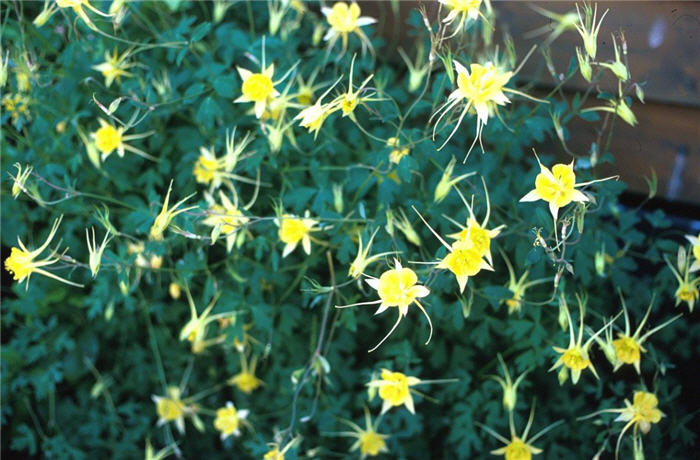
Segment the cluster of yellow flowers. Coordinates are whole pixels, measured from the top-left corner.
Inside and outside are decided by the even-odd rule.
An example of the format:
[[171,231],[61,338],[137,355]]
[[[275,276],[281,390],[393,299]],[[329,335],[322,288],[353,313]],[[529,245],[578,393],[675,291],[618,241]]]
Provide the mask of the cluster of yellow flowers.
[[[268,141],[271,153],[279,151],[286,137],[294,146],[294,122],[317,137],[329,115],[339,112],[364,131],[356,118],[356,107],[383,100],[379,89],[368,87],[375,74],[367,75],[358,86],[354,83],[355,55],[350,64],[346,89],[330,96],[344,78],[342,74],[332,83],[315,84],[316,71],[305,82],[293,66],[277,78],[275,64],[266,61],[264,40],[257,71],[237,66],[242,92],[232,103],[252,104],[251,111]],[[246,214],[255,202],[260,182],[235,173],[238,164],[255,153],[246,149],[254,139],[249,132],[236,142],[235,131],[226,132],[224,156],[217,156],[214,146],[201,148],[191,171],[196,182],[208,188],[204,194],[208,206],[202,223],[211,228],[211,244],[224,236],[228,253],[243,244],[254,216]],[[464,161],[478,142],[484,152],[482,134],[490,118],[501,117],[499,110],[511,103],[510,94],[540,101],[509,86],[518,72],[495,60],[464,64],[457,59],[448,59],[446,71],[455,87],[431,116],[433,141],[442,125],[454,125],[438,151],[451,140],[468,114],[476,116],[476,131]],[[586,299],[577,295],[579,323],[576,329],[563,294],[560,303],[570,340],[566,347],[552,347],[559,356],[549,371],[557,370],[561,385],[570,378],[575,385],[586,368],[599,378],[589,354],[591,345],[598,344],[615,371],[629,363],[639,375],[644,344],[650,336],[681,316],[676,316],[642,334],[652,305],[632,334],[627,307],[622,300],[622,311],[594,332],[584,325]],[[503,232],[504,224],[489,229],[490,199],[484,179],[485,217],[478,221],[473,202],[466,199],[456,184],[475,173],[453,177],[454,157],[445,169],[433,195],[437,204],[455,190],[468,210],[464,225],[447,217],[460,230],[442,237],[416,209],[417,215],[446,250],[444,257],[424,263],[453,274],[460,294],[464,292],[470,278],[494,268],[491,242]],[[340,309],[357,306],[379,306],[375,314],[397,307],[397,319],[389,331],[369,352],[374,351],[390,337],[413,305],[425,316],[429,329],[426,346],[433,336],[433,324],[424,303],[431,292],[427,277],[422,283],[417,272],[403,265],[396,250],[370,254],[377,227],[365,245],[358,234],[358,252],[347,273],[351,279],[364,279],[379,299],[335,306]],[[353,430],[339,434],[357,439],[350,451],[360,450],[362,457],[388,452],[386,441],[390,436],[377,432],[382,416],[400,405],[415,415],[412,387],[451,380],[427,380],[382,368],[380,375],[367,383],[370,401],[377,393],[382,402],[381,413],[374,422],[365,406],[365,428],[346,420],[342,421]],[[553,218],[555,239],[562,210],[573,202],[583,207],[594,199],[584,188],[608,178],[577,183],[574,161],[545,166],[535,154],[539,170],[532,189],[519,202],[545,201]],[[608,105],[585,110],[615,113],[632,126],[637,121],[624,98],[621,84],[630,78],[614,36],[614,63],[595,62],[598,32],[604,15],[596,22],[597,11],[585,6],[583,17],[577,8],[577,20],[561,17],[564,28],[575,28],[582,37],[584,52],[577,48],[580,72],[590,82],[593,64],[609,70],[619,79],[619,96]],[[226,341],[225,327],[235,321],[236,312],[212,313],[220,294],[216,294],[200,313],[186,283],[175,279],[169,289],[175,300],[184,286],[191,316],[180,331],[179,340],[189,342],[193,355]],[[136,117],[126,124],[112,116],[122,99],[118,99],[107,109],[99,105],[112,120],[98,119],[99,127],[88,136],[79,131],[92,162],[98,166],[114,152],[121,158],[127,151],[151,160],[155,158],[129,142],[146,138],[153,132],[128,134]],[[513,381],[502,357],[497,355],[505,377],[492,376],[503,388],[503,404],[509,414],[510,438],[504,437],[487,427],[483,428],[506,445],[491,452],[511,460],[527,460],[543,451],[531,444],[560,423],[556,422],[530,437],[534,414],[534,403],[526,427],[518,436],[513,417],[518,387],[526,372]],[[339,2],[321,9],[327,23],[324,37],[330,53],[340,39],[339,59],[346,52],[351,34],[359,39],[363,52],[374,49],[363,29],[377,20],[362,16],[358,3]],[[56,219],[44,243],[34,250],[27,249],[19,237],[4,266],[20,284],[35,272],[74,286],[82,286],[58,276],[45,268],[68,258],[56,248],[41,260],[40,255],[51,245],[62,218]],[[277,204],[274,220],[284,259],[299,247],[310,256],[315,233],[324,229],[319,218],[313,218],[308,210],[301,216],[284,212],[282,203]],[[635,452],[642,447],[638,431],[645,434],[662,416],[655,394],[637,390],[624,407],[599,411],[620,413],[616,420],[626,422],[617,441],[633,426]],[[164,396],[153,395],[159,426],[171,422],[184,434],[186,417],[201,430],[200,413],[208,413],[196,403],[198,397],[182,398],[184,388],[168,386]],[[676,266],[667,261],[679,284],[675,296],[678,304],[686,301],[691,311],[699,295],[700,277],[690,277],[700,269],[700,236],[686,236],[692,247],[693,260],[681,247]],[[439,0],[440,7],[449,10],[440,23],[455,30],[448,38],[462,32],[469,23],[481,19],[488,24],[491,8],[489,0]],[[58,9],[69,9],[92,30],[99,30],[91,15],[117,19],[123,14],[124,1],[115,1],[107,14],[83,0],[58,0],[47,3],[33,24],[41,28]],[[226,381],[248,395],[265,384],[255,375],[258,358],[252,353],[245,325],[243,341],[235,339],[241,370]],[[194,210],[197,206],[182,207],[194,193],[171,205],[172,179],[149,233],[150,240],[163,241],[166,230],[186,233],[172,224],[176,216]],[[92,68],[103,75],[106,88],[134,75],[133,49],[119,53],[116,48]],[[215,411],[213,425],[223,439],[240,435],[250,412],[229,402]],[[31,70],[17,73],[18,93],[5,95],[1,103],[14,120],[29,117],[30,98],[21,91],[31,84]],[[522,309],[526,289],[551,279],[528,281],[529,271],[518,278],[508,258],[503,254],[509,273],[508,287],[513,296],[505,300],[509,314]],[[105,249],[118,232],[109,228],[101,243],[86,229],[90,271],[94,279],[98,274]],[[421,239],[402,210],[397,218],[387,210],[387,232],[393,236],[394,224],[410,242],[420,247]],[[400,129],[382,145],[389,148],[388,163],[397,164],[410,153],[412,142],[405,142]],[[301,14],[307,12],[302,2],[270,2],[270,28],[273,35],[279,28],[280,18],[289,7]],[[155,253],[146,259],[143,242],[130,243],[137,267],[159,269],[164,259]],[[241,205],[234,181],[256,185],[255,195],[247,205]],[[263,458],[279,460],[296,444],[294,439],[285,445],[273,444]],[[11,194],[17,197],[33,169],[18,167]],[[393,264],[376,277],[366,273],[371,264],[394,255]],[[413,66],[404,55],[415,81],[421,82],[433,60],[425,67]],[[626,328],[613,339],[614,322],[623,314]],[[342,210],[342,188],[337,193]],[[326,86],[325,90],[317,99],[314,94]],[[297,92],[292,92],[293,78],[297,83]]]

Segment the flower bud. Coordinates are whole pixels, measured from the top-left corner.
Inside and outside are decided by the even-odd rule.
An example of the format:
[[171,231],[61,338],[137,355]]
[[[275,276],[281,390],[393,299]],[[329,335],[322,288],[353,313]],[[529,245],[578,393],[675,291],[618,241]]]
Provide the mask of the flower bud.
[[562,331],[566,331],[568,327],[568,322],[567,307],[565,299],[564,300],[563,295],[560,299],[559,305],[558,322],[562,330]]
[[333,184],[332,188],[334,208],[338,214],[342,214],[344,207],[343,195],[343,191],[342,184]]
[[634,114],[624,100],[625,99],[620,99],[616,107],[615,112],[621,118],[627,123],[632,126],[634,126],[637,124],[637,120]]
[[44,8],[37,17],[33,20],[33,24],[38,28],[42,27],[55,12],[56,10],[52,7],[45,7],[49,4],[47,1]]
[[576,51],[579,68],[581,74],[586,81],[590,83],[592,76],[592,69],[589,56],[582,53],[579,47],[576,47]]
[[600,277],[605,277],[605,264],[606,266],[605,258],[605,254],[604,249],[595,252],[594,260],[594,264],[596,272]]
[[179,285],[180,284],[174,283],[176,282],[171,282],[169,286],[169,295],[170,295],[172,299],[176,300],[180,298],[181,293],[181,289]]
[[559,372],[558,373],[558,379],[560,386],[564,384],[568,380],[569,372],[568,374],[568,369],[566,366],[562,366]]
[[156,270],[161,268],[163,260],[162,256],[156,255],[152,255],[150,259],[150,268]]

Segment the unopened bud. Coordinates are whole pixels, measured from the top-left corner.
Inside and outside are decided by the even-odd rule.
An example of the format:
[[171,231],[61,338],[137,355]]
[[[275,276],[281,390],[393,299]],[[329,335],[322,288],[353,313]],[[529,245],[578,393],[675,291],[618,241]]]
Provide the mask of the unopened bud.
[[587,82],[591,82],[592,74],[592,67],[590,63],[590,59],[588,55],[584,55],[581,51],[579,47],[576,47],[577,58],[580,72],[583,77]]
[[564,384],[568,380],[569,374],[568,369],[566,366],[562,366],[559,372],[558,373],[558,379],[560,386]]
[[172,299],[176,300],[180,298],[181,292],[181,288],[180,288],[179,284],[175,283],[176,282],[171,282],[169,286],[169,294]]

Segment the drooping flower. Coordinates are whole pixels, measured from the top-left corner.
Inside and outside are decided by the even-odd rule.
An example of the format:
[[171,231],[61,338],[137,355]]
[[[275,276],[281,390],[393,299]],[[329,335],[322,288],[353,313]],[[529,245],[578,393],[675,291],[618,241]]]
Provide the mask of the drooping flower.
[[56,7],[61,8],[71,8],[80,19],[90,28],[94,30],[98,30],[96,26],[89,16],[84,8],[85,8],[103,17],[110,17],[111,15],[102,12],[90,4],[88,0],[57,0],[54,2],[47,1],[41,13],[37,16],[33,22],[36,27],[40,27],[44,25],[49,18],[57,11]]
[[426,344],[429,343],[433,330],[430,318],[418,299],[425,297],[431,292],[424,286],[417,284],[418,279],[414,271],[409,268],[403,268],[398,260],[394,258],[395,268],[386,271],[378,278],[368,278],[364,280],[376,291],[381,299],[375,301],[363,302],[342,306],[336,306],[336,308],[345,308],[362,305],[375,305],[380,304],[376,314],[381,313],[391,307],[398,307],[398,319],[389,332],[376,346],[369,350],[369,353],[377,349],[394,331],[403,317],[407,315],[409,306],[414,303],[426,317],[430,328],[430,333]]
[[354,55],[351,64],[347,91],[339,95],[333,102],[339,106],[342,111],[343,117],[349,116],[351,120],[356,121],[354,113],[355,108],[361,103],[381,100],[372,96],[376,95],[373,91],[369,91],[366,95],[361,96],[365,87],[373,77],[373,74],[369,75],[361,84],[357,89],[353,89],[353,76],[355,57]]
[[358,254],[351,264],[348,273],[349,276],[355,279],[359,278],[370,264],[388,255],[395,254],[395,251],[384,252],[368,257],[372,244],[374,238],[379,229],[379,226],[373,232],[366,247],[363,248],[363,244],[361,234],[358,234]]
[[528,440],[528,436],[533,422],[535,406],[533,402],[527,424],[521,436],[517,436],[514,425],[514,418],[513,411],[509,411],[509,417],[510,439],[505,438],[490,428],[482,424],[477,422],[479,426],[506,445],[504,447],[491,451],[491,454],[504,456],[506,460],[530,460],[533,455],[542,454],[543,450],[532,445],[536,440],[563,422],[561,420],[553,423],[543,429]]
[[609,10],[605,11],[598,22],[596,24],[597,8],[597,4],[595,4],[593,10],[589,4],[584,3],[584,16],[582,17],[577,3],[576,5],[576,9],[579,21],[575,25],[576,29],[583,40],[584,48],[588,56],[592,59],[596,59],[597,49],[597,37],[603,20]]
[[578,336],[575,335],[574,326],[568,308],[565,308],[566,315],[569,326],[570,340],[567,348],[553,347],[554,350],[561,355],[549,370],[551,371],[563,366],[571,372],[571,379],[573,384],[577,383],[583,370],[589,368],[596,378],[599,378],[597,373],[589,357],[589,350],[592,343],[598,335],[605,331],[610,324],[616,319],[619,314],[595,333],[591,334],[589,338],[585,343],[583,342],[585,303],[585,299],[577,295],[577,300],[579,305],[580,321]]
[[374,457],[382,453],[389,452],[385,441],[390,435],[381,434],[377,430],[382,417],[378,417],[373,423],[368,409],[364,406],[365,418],[365,429],[348,420],[341,419],[340,421],[350,427],[352,431],[343,432],[337,433],[337,435],[355,438],[356,440],[350,448],[350,452],[360,450],[362,460],[368,456]]
[[440,203],[446,198],[453,186],[466,178],[476,174],[475,172],[466,173],[456,177],[452,177],[453,170],[456,163],[456,160],[453,156],[445,169],[434,191],[434,197],[433,201],[436,203]]
[[370,381],[367,386],[371,388],[378,388],[378,393],[383,402],[381,414],[384,414],[392,408],[403,405],[411,414],[415,414],[414,402],[411,393],[410,387],[420,384],[421,380],[416,377],[406,375],[400,372],[393,372],[387,369],[382,369],[380,379]]
[[255,372],[257,361],[257,357],[253,357],[250,363],[247,362],[244,353],[240,353],[241,371],[229,379],[228,383],[237,387],[241,391],[247,394],[251,393],[264,384],[263,381],[256,377]]
[[14,280],[20,283],[26,279],[25,289],[28,289],[29,280],[33,273],[37,273],[76,287],[83,287],[83,285],[69,281],[56,275],[42,268],[60,261],[60,256],[57,256],[58,248],[54,249],[46,258],[39,260],[35,260],[49,245],[54,237],[62,220],[62,216],[55,220],[45,242],[39,247],[32,251],[28,250],[19,237],[17,238],[19,247],[12,247],[10,255],[5,260],[5,269],[12,275]]
[[477,112],[477,121],[476,136],[465,157],[465,161],[478,140],[481,145],[481,134],[483,127],[487,124],[489,117],[498,111],[498,106],[502,106],[510,102],[504,92],[509,92],[527,96],[517,91],[506,87],[514,72],[502,72],[489,62],[484,65],[477,63],[472,63],[469,71],[455,59],[453,63],[457,74],[457,87],[449,96],[447,102],[440,107],[431,117],[431,119],[438,115],[433,131],[434,140],[437,127],[444,116],[464,100],[465,104],[460,114],[457,123],[447,138],[438,149],[442,149],[452,137],[460,125],[464,117],[472,107]]
[[576,183],[573,159],[570,164],[555,164],[551,171],[541,163],[538,157],[536,157],[541,171],[537,176],[535,182],[535,188],[520,199],[520,202],[530,202],[539,200],[543,200],[549,203],[549,208],[552,215],[555,220],[557,219],[559,210],[572,202],[585,202],[590,201],[588,197],[576,188],[590,184],[593,182],[580,183]]
[[182,213],[196,208],[198,206],[193,206],[181,209],[177,208],[190,198],[196,194],[194,193],[189,195],[181,200],[168,209],[169,198],[172,188],[173,182],[172,178],[160,212],[156,217],[150,229],[150,235],[151,239],[158,241],[162,240],[164,231],[166,230],[175,216]]
[[318,230],[316,226],[318,222],[310,217],[308,209],[303,218],[294,216],[289,214],[284,214],[280,217],[275,219],[275,223],[279,228],[278,235],[280,239],[285,245],[282,256],[283,258],[290,254],[297,246],[301,241],[304,252],[308,255],[311,253],[311,240],[310,233],[314,231]]
[[322,103],[323,98],[336,86],[340,79],[339,79],[325,91],[314,104],[302,110],[293,120],[300,120],[300,126],[307,128],[310,133],[314,133],[314,138],[315,140],[323,123],[328,116],[339,108],[338,102],[334,101],[327,104]]
[[13,198],[17,198],[23,189],[25,189],[25,185],[27,178],[32,174],[33,168],[30,164],[24,167],[19,163],[15,163],[14,165],[17,170],[16,176],[14,176],[10,173],[11,178],[12,176],[13,182],[11,193]]
[[120,157],[123,157],[126,151],[129,151],[147,159],[155,161],[155,158],[142,150],[124,142],[126,141],[140,139],[150,136],[154,131],[139,134],[125,135],[127,129],[123,127],[116,127],[99,117],[98,121],[100,125],[99,129],[91,134],[95,146],[100,153],[103,161],[115,150]]
[[115,49],[111,55],[108,50],[105,53],[105,60],[103,63],[93,66],[92,68],[102,73],[105,78],[105,85],[109,88],[114,81],[120,82],[121,77],[130,77],[133,75],[126,70],[130,68],[135,64],[127,62],[129,51],[124,52],[123,54],[119,55]]
[[504,377],[501,377],[497,375],[489,375],[488,377],[496,381],[501,385],[503,392],[503,405],[507,412],[511,412],[514,410],[517,399],[517,388],[529,371],[524,372],[513,382],[507,367],[500,353],[497,355]]
[[347,49],[348,35],[352,33],[356,34],[361,41],[363,54],[368,47],[373,52],[371,42],[362,30],[361,27],[375,23],[376,19],[369,17],[360,17],[361,11],[359,5],[353,1],[350,5],[344,2],[336,2],[332,8],[322,7],[321,10],[325,17],[330,27],[323,38],[324,40],[329,42],[328,46],[329,50],[332,49],[338,39],[341,38],[342,46],[340,54],[342,56]]
[[212,322],[222,318],[230,318],[234,316],[235,312],[218,313],[213,315],[210,314],[216,303],[221,293],[216,294],[202,313],[198,314],[195,304],[187,284],[185,282],[184,286],[190,310],[190,319],[180,331],[179,341],[188,340],[191,344],[191,349],[193,353],[197,354],[203,351],[207,347],[218,343],[222,343],[225,339],[225,335],[214,336],[214,338],[206,339],[208,327]]
[[101,244],[97,247],[95,236],[95,232],[93,227],[91,227],[92,233],[92,241],[91,241],[89,232],[86,228],[86,237],[89,255],[89,266],[93,279],[96,277],[100,267],[102,256],[107,245],[111,239],[111,232],[106,232]]
[[224,407],[217,409],[216,413],[216,417],[213,423],[216,430],[220,432],[220,437],[222,441],[232,435],[237,437],[240,436],[240,427],[245,421],[250,411],[246,409],[236,409],[234,405],[231,401],[228,401]]

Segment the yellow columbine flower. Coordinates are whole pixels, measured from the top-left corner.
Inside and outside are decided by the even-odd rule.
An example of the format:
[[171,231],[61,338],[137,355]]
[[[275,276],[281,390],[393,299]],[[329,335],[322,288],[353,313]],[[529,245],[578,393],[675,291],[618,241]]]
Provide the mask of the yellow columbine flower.
[[29,110],[29,105],[31,101],[30,97],[17,92],[16,94],[5,94],[2,99],[2,106],[11,116],[12,121],[16,124],[21,116],[26,120],[31,120],[31,114]]
[[162,396],[152,395],[152,399],[155,404],[158,417],[157,427],[170,422],[174,422],[179,432],[184,434],[185,428],[184,416],[192,413],[192,409],[183,402],[180,397],[180,388],[173,386],[166,388],[166,396]]
[[549,370],[551,371],[563,366],[571,371],[571,379],[573,384],[577,383],[583,370],[589,368],[596,378],[599,378],[597,373],[589,357],[588,353],[591,345],[598,335],[605,331],[612,322],[616,319],[619,314],[606,324],[599,330],[591,335],[587,341],[583,343],[585,305],[585,300],[577,295],[577,300],[579,305],[580,317],[580,322],[577,339],[576,337],[573,323],[568,308],[565,307],[566,316],[569,325],[570,339],[569,345],[566,349],[559,347],[553,347],[554,350],[561,355]]
[[152,131],[139,134],[125,135],[126,129],[123,127],[115,127],[99,117],[98,121],[100,125],[99,129],[91,134],[95,146],[100,153],[103,161],[115,150],[120,157],[124,157],[125,151],[129,151],[143,157],[152,160],[156,159],[141,150],[125,143],[125,141],[140,139],[150,136],[153,132]]
[[685,235],[685,238],[691,243],[692,247],[692,251],[694,258],[693,262],[689,269],[690,273],[700,270],[700,232],[697,236],[689,235]]
[[[202,221],[204,224],[213,227],[211,235],[213,245],[220,234],[222,234],[226,237],[226,242],[227,252],[230,252],[240,235],[245,235],[238,231],[247,224],[249,218],[245,216],[235,203],[232,203],[222,191],[219,192],[221,204],[213,203],[209,209],[210,215]],[[237,201],[234,194],[234,202]],[[242,239],[239,244],[242,244]]]
[[400,147],[400,141],[398,137],[391,137],[387,139],[386,145],[393,148],[390,153],[389,159],[391,163],[399,164],[402,158],[410,153],[410,149],[407,147]]
[[278,235],[280,239],[285,245],[282,256],[283,258],[290,254],[297,246],[300,241],[304,251],[308,256],[311,251],[311,242],[310,233],[317,230],[317,221],[313,219],[309,218],[309,211],[307,210],[303,218],[292,216],[294,215],[285,214],[275,220],[276,225],[279,227]]
[[481,257],[482,255],[471,240],[468,232],[464,239],[460,239],[450,245],[440,236],[416,210],[419,216],[424,223],[449,252],[436,266],[436,268],[448,270],[454,274],[456,278],[461,292],[463,292],[467,284],[469,277],[474,276],[483,269],[492,271],[493,269],[489,263]]
[[523,94],[505,87],[514,72],[501,72],[490,62],[483,65],[476,63],[470,65],[471,72],[454,59],[453,63],[457,74],[457,88],[449,96],[447,101],[432,115],[431,119],[440,113],[433,130],[433,139],[434,139],[437,127],[443,117],[462,101],[467,101],[453,130],[438,150],[442,149],[455,133],[468,111],[473,107],[477,114],[477,121],[476,136],[467,153],[467,157],[477,141],[481,142],[481,134],[483,127],[487,124],[489,116],[497,112],[498,107],[510,102],[505,92]]
[[415,414],[414,402],[411,393],[410,387],[422,383],[418,377],[408,376],[399,372],[393,372],[386,369],[382,369],[380,379],[371,381],[366,385],[371,388],[378,388],[378,393],[383,402],[381,414],[384,414],[393,407],[404,405],[411,414]]
[[197,182],[202,184],[209,185],[211,190],[218,188],[225,179],[229,178],[239,180],[243,182],[251,183],[249,179],[233,174],[232,172],[240,160],[250,155],[242,156],[245,149],[253,140],[250,133],[246,133],[240,142],[235,141],[236,128],[234,127],[233,132],[226,131],[226,154],[222,157],[217,157],[213,147],[208,149],[204,147],[200,147],[200,154],[193,168],[193,174]]
[[190,319],[180,331],[179,340],[181,341],[186,340],[191,342],[191,349],[193,353],[197,354],[203,351],[207,347],[214,344],[221,343],[225,340],[225,335],[220,335],[206,341],[206,337],[209,324],[221,318],[230,318],[234,316],[235,312],[228,312],[211,315],[210,314],[219,297],[220,293],[216,294],[202,313],[199,315],[187,284],[184,285],[190,311]]
[[35,260],[49,245],[54,237],[61,222],[63,215],[55,220],[47,238],[43,244],[38,248],[32,251],[27,249],[19,237],[17,238],[19,247],[12,247],[10,255],[5,260],[5,269],[12,275],[14,280],[20,283],[26,279],[25,289],[28,289],[29,280],[33,273],[37,273],[76,287],[83,287],[83,285],[69,281],[41,268],[53,264],[60,260],[60,256],[56,256],[58,251],[55,248],[46,258],[39,260]]
[[376,314],[381,313],[391,307],[397,307],[399,312],[398,319],[389,332],[376,346],[369,350],[369,353],[377,349],[394,331],[403,317],[407,315],[409,306],[414,303],[426,317],[430,328],[430,333],[426,345],[431,339],[433,330],[430,318],[418,299],[425,297],[431,292],[424,286],[417,284],[417,276],[414,271],[409,268],[403,268],[398,260],[394,258],[395,268],[386,271],[378,278],[369,278],[364,280],[376,291],[381,299],[375,301],[365,302],[342,306],[336,306],[336,308],[346,308],[361,305],[373,305],[380,304]]
[[698,288],[700,284],[700,277],[690,278],[691,269],[690,258],[686,254],[685,248],[679,246],[678,253],[678,268],[677,270],[665,255],[664,258],[671,269],[679,285],[674,295],[676,299],[676,307],[682,302],[687,302],[690,311],[692,312],[695,302],[700,296]]
[[327,104],[322,104],[323,98],[336,86],[340,79],[339,79],[324,92],[314,104],[302,110],[294,119],[295,120],[301,119],[300,125],[308,129],[309,133],[314,133],[314,138],[315,140],[321,127],[326,118],[332,113],[338,109],[338,103],[334,101]]
[[193,206],[181,209],[176,209],[182,204],[196,194],[194,193],[189,195],[168,209],[169,197],[172,189],[173,181],[172,178],[160,212],[156,217],[150,229],[150,238],[157,241],[163,240],[163,234],[170,224],[173,218],[179,214],[197,208]]
[[339,105],[342,111],[343,117],[349,116],[351,120],[356,121],[354,113],[355,108],[362,102],[376,101],[380,99],[371,97],[376,93],[370,91],[367,95],[361,97],[360,95],[373,76],[372,74],[366,78],[356,90],[353,90],[353,75],[355,58],[354,54],[351,64],[348,87],[347,91],[338,96],[333,102]]
[[376,19],[368,17],[360,17],[361,11],[359,5],[354,2],[349,5],[344,2],[336,2],[332,8],[322,7],[321,10],[325,17],[330,27],[323,39],[329,42],[329,51],[333,46],[340,36],[342,43],[342,49],[340,55],[344,54],[347,48],[347,38],[350,33],[356,34],[361,41],[363,54],[368,47],[373,52],[372,45],[368,38],[361,29],[361,27],[375,23]]
[[624,364],[630,364],[634,365],[636,372],[640,374],[641,353],[646,352],[643,344],[651,335],[678,319],[682,315],[679,315],[648,331],[643,336],[641,333],[651,311],[653,303],[653,298],[642,320],[633,335],[631,331],[629,317],[625,301],[621,297],[625,322],[625,332],[618,332],[618,339],[612,341],[612,345],[615,351],[616,362],[614,366],[614,372]]
[[439,0],[439,2],[446,6],[449,10],[448,15],[441,21],[447,25],[449,25],[456,21],[459,16],[459,20],[455,28],[455,34],[460,31],[467,20],[468,19],[473,21],[478,19],[480,16],[486,20],[485,16],[479,11],[483,0]]
[[216,417],[213,424],[216,430],[221,432],[220,437],[222,441],[232,435],[237,437],[240,436],[240,430],[239,428],[249,414],[249,410],[245,409],[236,409],[234,405],[231,401],[228,401],[225,406],[216,410]]
[[193,174],[195,177],[196,182],[207,185],[213,183],[211,188],[217,188],[221,181],[221,175],[219,170],[220,166],[220,162],[216,157],[213,147],[209,149],[200,146],[200,154],[193,168]]
[[557,220],[559,209],[564,207],[573,201],[578,202],[585,202],[589,201],[588,197],[580,191],[575,188],[587,185],[593,182],[581,183],[577,184],[575,174],[573,170],[574,166],[573,160],[569,165],[561,164],[554,165],[551,170],[543,165],[537,157],[541,172],[537,175],[535,182],[535,189],[529,192],[518,201],[523,202],[530,202],[540,200],[548,201],[550,211],[554,219]]
[[358,254],[350,266],[348,273],[349,276],[355,279],[359,278],[370,264],[388,255],[395,254],[396,251],[385,252],[368,257],[374,237],[380,228],[376,228],[372,234],[366,247],[364,249],[361,234],[358,234]]
[[[78,17],[85,22],[88,27],[94,30],[97,30],[97,28],[83,8],[84,7],[103,17],[110,17],[110,15],[100,11],[91,5],[88,0],[56,0],[55,4],[60,8],[72,8]],[[40,27],[48,18],[46,18],[36,27]]]
[[615,454],[615,458],[617,459],[622,438],[629,428],[633,426],[633,442],[635,452],[641,452],[641,437],[639,431],[643,434],[649,433],[652,424],[660,423],[661,418],[665,416],[658,408],[658,397],[653,393],[642,391],[635,391],[633,397],[633,404],[626,399],[624,408],[603,409],[583,417],[578,418],[577,420],[584,420],[598,415],[604,413],[620,413],[615,421],[627,422],[619,434],[616,445]]
[[93,66],[92,68],[102,73],[105,78],[105,85],[109,88],[115,79],[119,84],[121,77],[130,77],[133,75],[126,70],[135,64],[126,61],[129,55],[129,51],[124,52],[122,55],[118,55],[116,49],[115,49],[113,53],[105,52],[105,60],[103,63]]
[[257,357],[252,357],[250,364],[248,364],[244,354],[240,353],[241,368],[241,372],[240,372],[229,379],[228,383],[237,387],[241,391],[247,394],[249,394],[264,384],[264,382],[255,376],[255,371],[257,363]]
[[378,433],[377,430],[381,417],[377,418],[373,424],[368,408],[364,407],[365,417],[365,429],[363,429],[356,424],[348,420],[341,419],[340,421],[352,428],[353,431],[347,432],[341,432],[337,435],[356,438],[355,443],[351,446],[350,451],[360,450],[362,460],[368,456],[376,456],[380,454],[389,452],[385,440],[390,436],[384,434]]
[[274,64],[271,64],[260,73],[254,73],[246,69],[239,67],[237,69],[243,82],[241,87],[242,95],[233,102],[235,103],[254,102],[254,107],[256,118],[260,119],[268,104],[280,93],[274,87],[275,83],[273,82]]
[[477,422],[479,426],[506,445],[504,447],[491,451],[491,454],[504,456],[506,460],[530,460],[532,456],[542,453],[542,449],[537,448],[532,445],[536,440],[563,422],[561,420],[553,423],[543,429],[528,440],[528,435],[533,423],[535,406],[533,402],[527,424],[521,436],[518,436],[515,432],[513,411],[509,411],[509,417],[510,439],[505,438],[490,428]]

